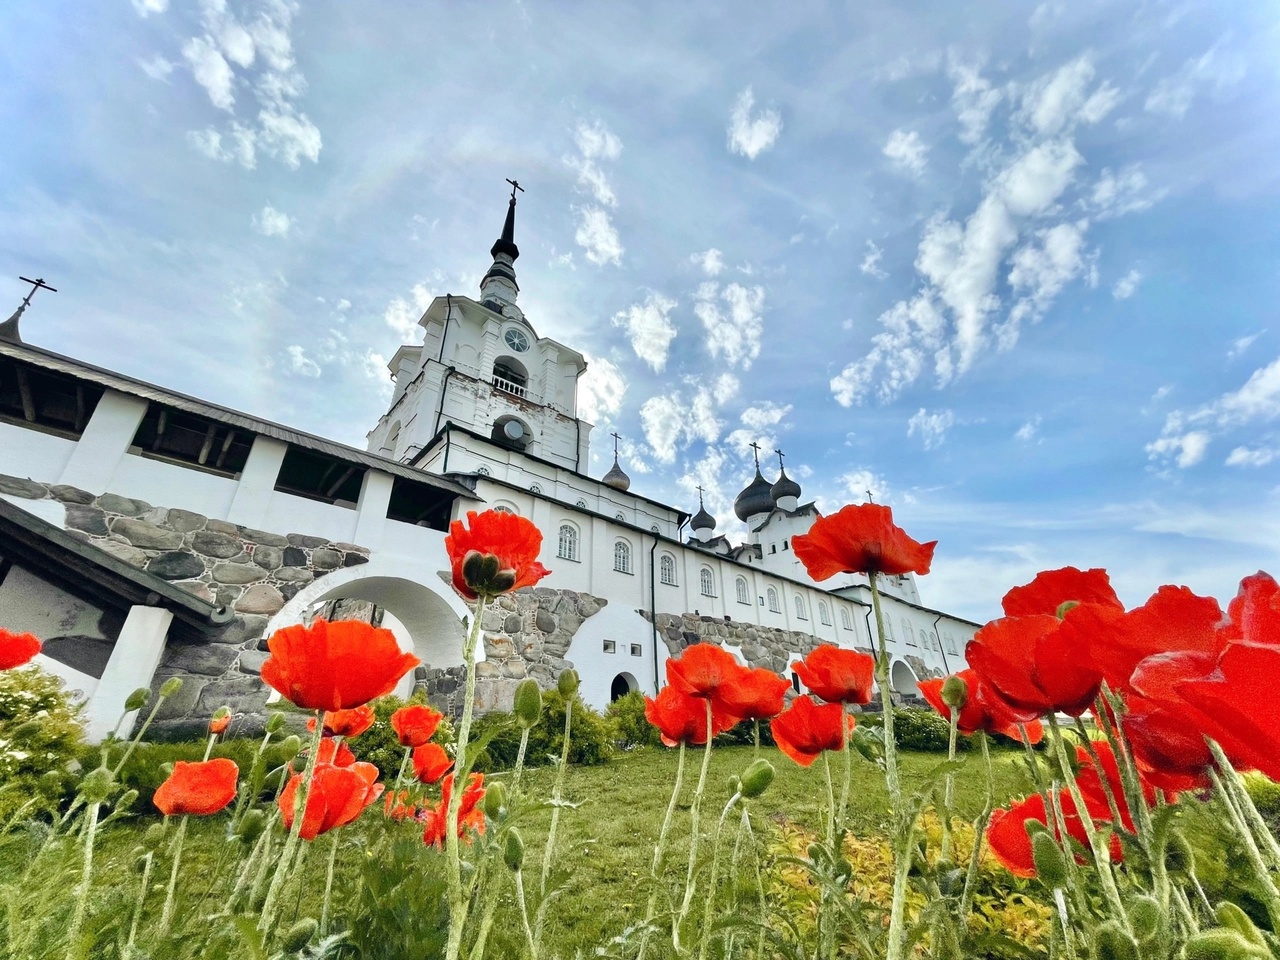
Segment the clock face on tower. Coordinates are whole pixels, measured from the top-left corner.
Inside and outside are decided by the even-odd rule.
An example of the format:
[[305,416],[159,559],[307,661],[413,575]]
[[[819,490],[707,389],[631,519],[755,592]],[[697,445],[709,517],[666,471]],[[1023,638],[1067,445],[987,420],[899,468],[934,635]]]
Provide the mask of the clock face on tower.
[[516,352],[523,352],[527,351],[529,344],[528,340],[524,333],[517,329],[512,328],[507,330],[504,335],[504,341],[510,349]]

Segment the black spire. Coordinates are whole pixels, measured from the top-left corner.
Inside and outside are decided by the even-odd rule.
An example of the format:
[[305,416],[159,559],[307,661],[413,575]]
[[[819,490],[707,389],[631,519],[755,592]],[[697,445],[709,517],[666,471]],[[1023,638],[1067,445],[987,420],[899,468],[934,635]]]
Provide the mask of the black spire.
[[500,238],[493,245],[490,252],[492,257],[496,258],[500,254],[505,254],[513,261],[518,258],[519,254],[518,248],[514,241],[516,198],[513,191],[513,195],[510,199],[508,209]]

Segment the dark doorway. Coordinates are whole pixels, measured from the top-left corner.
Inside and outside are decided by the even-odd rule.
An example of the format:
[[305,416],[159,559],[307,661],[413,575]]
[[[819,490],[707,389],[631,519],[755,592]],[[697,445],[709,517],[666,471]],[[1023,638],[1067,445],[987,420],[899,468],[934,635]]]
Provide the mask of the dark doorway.
[[635,678],[626,673],[621,673],[612,680],[610,696],[611,702],[617,700],[638,688]]

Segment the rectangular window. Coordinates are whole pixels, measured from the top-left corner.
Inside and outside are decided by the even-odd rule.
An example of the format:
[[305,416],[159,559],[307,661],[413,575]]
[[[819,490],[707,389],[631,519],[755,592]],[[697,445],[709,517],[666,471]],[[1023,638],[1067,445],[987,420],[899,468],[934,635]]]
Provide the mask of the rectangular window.
[[630,652],[632,656],[637,657],[642,656],[642,645],[634,643],[630,645]]
[[616,643],[612,640],[605,639],[603,642],[603,653],[612,654],[616,652]]

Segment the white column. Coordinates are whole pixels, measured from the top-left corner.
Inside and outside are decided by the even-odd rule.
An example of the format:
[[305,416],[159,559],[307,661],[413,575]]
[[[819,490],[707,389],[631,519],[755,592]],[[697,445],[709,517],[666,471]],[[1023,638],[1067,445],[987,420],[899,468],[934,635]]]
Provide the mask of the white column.
[[365,472],[362,483],[357,506],[358,515],[353,542],[373,550],[378,549],[382,540],[394,479],[391,475],[370,469]]
[[[129,694],[140,687],[149,687],[164,650],[168,630],[173,618],[172,612],[164,608],[135,605],[130,609],[96,689],[86,708],[86,734],[91,743],[101,742],[115,729]],[[121,733],[129,734],[136,714],[130,713],[120,725]]]
[[60,483],[77,487],[98,495],[108,491],[108,486],[121,459],[126,455],[149,404],[144,399],[107,389],[99,401],[59,479]]
[[260,435],[256,435],[226,518],[230,522],[260,529],[265,523],[275,485],[287,448],[287,443]]

